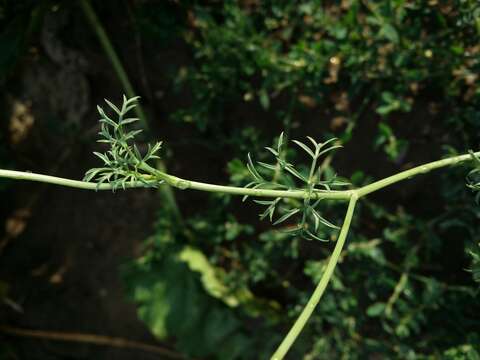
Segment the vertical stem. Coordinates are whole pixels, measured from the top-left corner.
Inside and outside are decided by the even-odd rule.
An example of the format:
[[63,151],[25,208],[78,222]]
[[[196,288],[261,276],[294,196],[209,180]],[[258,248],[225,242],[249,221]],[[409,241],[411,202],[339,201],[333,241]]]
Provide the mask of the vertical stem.
[[328,263],[325,271],[321,279],[305,307],[300,315],[274,354],[272,355],[271,360],[282,360],[293,344],[309,319],[320,300],[330,280],[336,266],[344,244],[347,237],[358,196],[354,191],[351,196],[343,224],[333,252]]
[[[80,0],[80,4],[86,17],[94,30],[107,56],[111,62],[115,72],[121,83],[128,98],[136,96],[132,85],[120,60],[104,28],[100,22],[93,8],[88,0]],[[142,124],[145,129],[149,128],[146,116],[140,104],[135,107],[135,111]]]
[[[80,0],[80,4],[85,15],[97,36],[107,56],[111,62],[115,72],[121,83],[128,98],[136,96],[132,85],[120,60],[106,32],[98,18],[93,8],[88,0]],[[160,187],[159,191],[166,203],[166,205],[172,213],[177,222],[181,222],[182,218],[173,192],[170,187]],[[143,126],[147,131],[149,128],[147,118],[141,105],[137,104],[135,111]],[[166,172],[165,164],[159,160],[156,165],[160,171]]]

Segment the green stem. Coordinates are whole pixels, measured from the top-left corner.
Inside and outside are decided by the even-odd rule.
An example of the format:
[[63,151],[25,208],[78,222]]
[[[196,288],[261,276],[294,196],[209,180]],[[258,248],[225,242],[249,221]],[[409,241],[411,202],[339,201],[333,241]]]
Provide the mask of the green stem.
[[[104,28],[98,18],[93,8],[88,0],[80,0],[80,4],[86,17],[96,34],[107,56],[111,62],[115,72],[121,83],[128,98],[132,98],[136,95],[132,85],[120,60]],[[142,125],[145,129],[149,128],[146,116],[141,105],[139,104],[135,107],[135,111]]]
[[[112,186],[106,183],[104,184],[98,185],[92,182],[87,182],[75,180],[40,174],[29,172],[24,172],[9,170],[0,169],[0,178],[6,178],[18,180],[24,180],[51,184],[80,189],[91,190],[112,190]],[[140,183],[132,185],[127,185],[128,188],[132,188],[145,187]]]
[[[435,161],[422,165],[421,165],[399,173],[375,182],[371,184],[365,186],[357,190],[358,197],[362,197],[398,182],[403,180],[412,178],[414,176],[427,173],[433,170],[447,166],[456,165],[466,161],[472,160],[472,156],[469,154],[462,155]],[[477,152],[473,154],[480,157],[480,152]]]
[[350,197],[349,204],[341,230],[333,252],[328,263],[325,271],[321,279],[305,307],[300,315],[274,354],[272,355],[271,360],[282,360],[297,338],[312,314],[315,308],[318,304],[332,276],[348,234],[356,203],[358,199],[356,192],[353,192]]
[[[141,164],[139,168],[151,174],[155,174],[160,179],[164,181],[171,186],[184,190],[189,189],[210,192],[225,193],[227,194],[259,197],[288,198],[305,199],[310,197],[309,191],[305,190],[281,190],[259,189],[219,185],[200,182],[183,179],[157,170],[146,164]],[[347,200],[350,198],[352,191],[318,191],[313,194],[312,198],[318,199],[319,198],[341,200]]]
[[[258,197],[277,197],[303,199],[308,197],[308,192],[304,190],[291,190],[287,191],[279,190],[257,189],[218,185],[199,182],[186,180],[165,173],[153,168],[147,167],[154,170],[157,179],[154,182],[151,175],[145,175],[145,181],[152,181],[152,184],[158,183],[158,179],[163,180],[169,185],[183,190],[188,189],[237,195],[246,195]],[[23,180],[46,183],[68,187],[89,190],[112,190],[111,184],[102,184],[98,186],[97,183],[80,181],[57,177],[35,173],[0,169],[0,178],[8,178],[18,180]],[[350,191],[339,191],[337,192],[326,192],[316,196],[324,198],[340,200],[348,200]],[[139,188],[146,187],[140,182],[129,185],[127,182],[126,188]]]
[[[260,197],[274,197],[304,199],[309,197],[309,190],[279,190],[257,189],[219,185],[187,180],[180,178],[154,168],[146,164],[141,164],[140,168],[152,175],[145,175],[145,180],[151,180],[153,174],[158,180],[163,180],[169,185],[183,190],[188,189],[237,195],[244,195]],[[433,162],[410,169],[363,187],[356,190],[333,191],[315,190],[312,195],[312,199],[349,200],[354,192],[359,198],[395,183],[432,170],[446,166],[458,164],[472,159],[470,154],[461,155]],[[81,189],[94,190],[110,190],[113,188],[108,184],[103,184],[98,187],[96,183],[79,181],[34,173],[0,169],[0,178],[6,178],[42,182]],[[140,183],[127,186],[131,188],[145,187]],[[480,151],[474,154],[480,157]]]
[[[132,85],[122,64],[106,32],[89,1],[90,0],[80,0],[80,4],[85,15],[97,36],[107,56],[111,62],[115,72],[121,83],[128,98],[132,98],[136,95]],[[173,214],[178,223],[182,222],[182,217],[179,208],[172,190],[168,187],[161,187],[159,191],[165,202],[168,208]],[[134,109],[144,129],[148,130],[149,128],[147,118],[142,106],[139,103]],[[159,160],[157,165],[160,170],[165,172],[166,168],[165,164]]]
[[[190,189],[239,195],[246,195],[258,197],[291,198],[305,199],[316,198],[343,200],[349,200],[349,204],[341,230],[333,252],[322,277],[314,292],[297,320],[272,357],[271,360],[282,360],[304,327],[321,298],[332,276],[347,237],[356,203],[359,198],[403,180],[440,168],[453,165],[472,160],[472,154],[465,154],[432,162],[404,171],[355,190],[337,191],[325,191],[315,190],[312,195],[311,190],[278,190],[245,188],[204,183],[182,179],[142,163],[138,167],[148,173],[143,175],[146,181],[150,181],[154,184],[163,179],[168,185],[182,189]],[[55,184],[68,187],[91,190],[109,190],[113,188],[110,184],[98,184],[61,178],[40,174],[0,169],[0,177],[21,180],[27,180]],[[127,186],[130,187],[144,187],[142,183]],[[480,157],[480,151],[473,154]]]

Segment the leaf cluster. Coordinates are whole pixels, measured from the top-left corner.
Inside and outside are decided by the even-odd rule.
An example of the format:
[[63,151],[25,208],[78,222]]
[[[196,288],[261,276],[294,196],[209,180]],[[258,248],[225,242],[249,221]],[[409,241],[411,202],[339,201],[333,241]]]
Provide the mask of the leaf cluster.
[[133,117],[126,118],[127,113],[134,108],[139,97],[135,97],[128,99],[124,94],[121,109],[109,101],[105,99],[106,104],[113,110],[117,118],[116,121],[106,114],[102,107],[96,106],[100,116],[101,130],[98,134],[102,137],[97,142],[108,144],[110,148],[106,153],[94,152],[94,154],[103,161],[104,167],[94,168],[87,171],[83,180],[88,182],[93,180],[97,182],[97,188],[103,183],[109,183],[114,191],[119,188],[125,189],[128,186],[140,184],[146,187],[157,187],[162,182],[151,178],[153,175],[142,172],[140,168],[142,164],[146,164],[149,160],[159,159],[158,153],[161,148],[162,142],[157,142],[152,146],[148,143],[148,149],[143,156],[135,143],[133,143],[135,136],[142,132],[142,129],[132,130],[128,130],[126,126],[136,123],[140,119]]
[[[327,241],[317,236],[320,225],[333,229],[339,228],[319,214],[318,207],[322,199],[321,194],[326,191],[330,191],[338,187],[346,186],[350,184],[338,179],[336,175],[326,179],[322,179],[322,168],[319,163],[320,158],[333,150],[342,147],[334,142],[338,139],[334,138],[322,143],[318,143],[311,137],[306,137],[312,143],[311,147],[297,140],[292,140],[311,157],[310,173],[306,174],[299,170],[284,158],[286,141],[282,132],[275,148],[269,147],[264,147],[277,160],[273,164],[260,161],[255,162],[260,168],[272,175],[272,179],[268,180],[257,169],[249,153],[248,155],[247,168],[253,180],[245,186],[246,188],[265,189],[304,190],[307,194],[301,206],[283,208],[283,214],[277,220],[273,220],[275,212],[281,203],[288,203],[280,197],[272,200],[253,200],[256,203],[267,207],[260,215],[261,220],[267,218],[275,225],[281,224],[295,215],[299,215],[299,220],[296,225],[283,230],[292,235],[298,235],[307,239],[314,240]],[[281,172],[287,175],[285,185],[276,180]],[[295,183],[300,181],[302,185],[298,186]]]

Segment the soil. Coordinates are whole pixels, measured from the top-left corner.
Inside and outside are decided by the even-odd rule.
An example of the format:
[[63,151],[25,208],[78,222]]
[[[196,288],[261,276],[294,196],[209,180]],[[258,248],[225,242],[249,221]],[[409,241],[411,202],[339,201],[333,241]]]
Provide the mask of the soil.
[[[165,347],[169,346],[158,342],[136,315],[136,307],[125,297],[120,271],[121,264],[139,255],[142,242],[152,233],[159,201],[158,193],[153,190],[120,191],[116,193],[85,191],[35,183],[10,182],[4,191],[0,185],[0,289],[8,284],[8,301],[0,305],[0,327],[5,325],[26,330],[103,335]],[[123,91],[95,36],[86,26],[84,17],[62,14],[61,8],[55,15],[58,19],[46,17],[41,31],[33,36],[30,49],[19,62],[5,87],[1,113],[8,114],[0,129],[1,147],[7,144],[7,156],[0,155],[0,167],[31,171],[80,180],[86,170],[99,164],[91,152],[100,149],[96,142],[97,120],[95,105],[107,98],[117,101]],[[163,359],[162,355],[139,351],[82,343],[55,341],[7,334],[0,332],[0,359],[5,346],[12,351],[6,358],[43,360],[56,359]],[[106,30],[120,39],[131,26],[125,21],[115,21],[114,17],[123,14],[111,14]],[[121,56],[127,68],[137,66],[137,51],[132,44]],[[10,128],[15,117],[19,127],[15,137]],[[146,107],[150,115],[162,113],[162,109]],[[15,104],[21,104],[23,113],[15,114]],[[119,28],[108,27],[123,23]],[[156,131],[162,126],[152,125]]]

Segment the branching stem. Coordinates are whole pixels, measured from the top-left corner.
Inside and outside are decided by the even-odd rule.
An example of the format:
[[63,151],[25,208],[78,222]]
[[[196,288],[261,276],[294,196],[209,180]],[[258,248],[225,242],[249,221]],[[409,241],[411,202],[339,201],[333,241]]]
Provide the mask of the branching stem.
[[[158,180],[163,180],[169,185],[183,190],[188,189],[212,192],[217,192],[236,195],[245,195],[261,197],[267,197],[278,198],[276,197],[303,199],[307,198],[309,195],[307,190],[280,190],[256,189],[219,185],[200,182],[183,179],[163,172],[145,164],[140,164],[138,168],[146,172],[143,176],[145,180],[154,183]],[[314,190],[312,199],[349,200],[354,192],[359,198],[406,179],[446,166],[457,165],[464,162],[472,160],[471,154],[465,154],[428,163],[399,173],[360,188],[355,190],[330,191],[320,190]],[[0,169],[0,178],[8,178],[18,180],[23,180],[47,183],[74,188],[89,190],[112,190],[111,184],[103,184],[97,187],[97,184],[93,182],[86,182],[29,172]],[[139,188],[145,185],[141,183],[127,184],[127,188]],[[480,157],[480,152],[477,152],[473,154]]]
[[333,252],[323,275],[312,295],[308,301],[302,312],[274,354],[272,355],[271,360],[282,360],[295,341],[314,311],[320,300],[330,280],[336,266],[347,237],[354,211],[356,203],[358,199],[356,192],[353,192],[350,197],[349,204],[341,230]]
[[[248,195],[256,197],[291,198],[304,199],[315,199],[348,200],[349,204],[341,230],[333,252],[320,281],[304,309],[297,320],[272,357],[271,360],[282,360],[295,341],[307,322],[321,298],[332,276],[347,237],[357,200],[362,197],[396,183],[420,174],[424,174],[436,169],[473,160],[473,155],[480,157],[480,151],[472,154],[466,154],[452,157],[428,163],[396,174],[355,190],[334,191],[314,190],[309,189],[301,190],[280,190],[258,189],[218,185],[186,180],[156,169],[144,163],[139,163],[138,169],[146,172],[142,176],[145,181],[154,184],[164,181],[168,185],[184,190],[188,189],[237,195]],[[96,183],[79,181],[40,174],[0,169],[0,178],[35,181],[88,190],[111,190],[112,186],[108,184],[97,185]],[[146,186],[141,183],[125,184],[129,188]]]
[[[96,35],[101,45],[112,65],[115,72],[123,87],[128,98],[132,98],[135,97],[135,91],[123,65],[106,31],[95,12],[89,0],[80,0],[79,3],[88,21]],[[170,188],[160,188],[160,192],[169,210],[178,222],[182,222],[182,217],[174,195]],[[134,109],[144,129],[149,130],[149,125],[145,112],[140,103]],[[157,166],[160,170],[165,171],[166,167],[163,161],[158,160]],[[109,190],[112,188],[102,184],[99,189],[104,190]],[[98,186],[88,187],[83,187],[81,188],[96,189]]]
[[[412,178],[412,177],[420,174],[424,174],[436,169],[444,167],[449,166],[457,165],[464,162],[472,160],[472,155],[470,154],[461,155],[452,157],[439,160],[415,167],[388,177],[365,186],[357,190],[358,196],[362,197],[403,180]],[[480,152],[477,152],[473,154],[479,157]]]

